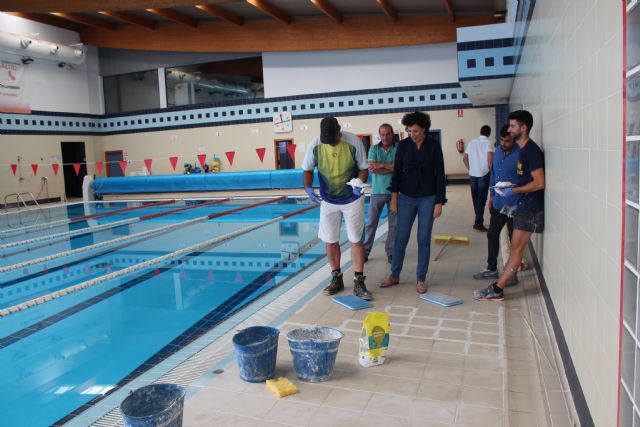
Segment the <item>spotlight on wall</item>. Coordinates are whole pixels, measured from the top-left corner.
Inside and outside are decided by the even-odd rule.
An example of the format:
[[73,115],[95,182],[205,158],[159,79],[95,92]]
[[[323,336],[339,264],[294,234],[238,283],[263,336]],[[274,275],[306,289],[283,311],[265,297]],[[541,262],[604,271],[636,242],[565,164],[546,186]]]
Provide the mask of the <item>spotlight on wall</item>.
[[34,62],[34,59],[30,57],[26,56],[24,58],[23,56],[21,60],[22,64],[26,65],[30,64]]
[[51,45],[49,51],[50,54],[53,55],[57,55],[60,48],[58,45]]
[[24,49],[28,48],[32,43],[32,40],[28,39],[21,39],[20,42],[20,47]]

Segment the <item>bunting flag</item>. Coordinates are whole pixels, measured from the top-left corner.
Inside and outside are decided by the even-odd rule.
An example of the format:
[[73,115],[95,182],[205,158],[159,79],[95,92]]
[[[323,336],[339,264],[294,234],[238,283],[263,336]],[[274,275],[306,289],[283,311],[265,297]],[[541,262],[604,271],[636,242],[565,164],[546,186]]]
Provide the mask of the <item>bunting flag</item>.
[[256,151],[259,158],[261,162],[263,162],[266,151],[266,148],[256,148]]
[[161,273],[160,269],[158,268],[157,267],[154,271],[154,275],[157,276],[159,276]]
[[177,156],[173,156],[169,158],[171,164],[174,171],[176,170],[177,160],[178,162],[178,158]]
[[201,168],[204,169],[204,167],[206,160],[206,154],[198,154],[197,157],[199,161]]
[[17,168],[17,164],[12,164],[10,165],[14,176],[16,175]]
[[123,174],[124,176],[125,174],[127,165],[127,161],[125,160],[120,160],[119,162],[121,170]]
[[207,276],[207,281],[209,282],[213,282],[215,280],[215,276],[213,270],[209,270]]
[[230,151],[225,153],[230,164],[230,165],[234,165],[233,164],[235,153],[234,151]]
[[44,274],[48,274],[49,272],[49,270],[46,264],[43,266],[43,270],[42,270]]
[[102,174],[103,170],[103,166],[104,166],[103,162],[99,161],[101,162],[96,162],[96,167],[98,174]]
[[34,174],[35,175],[37,175],[38,168],[38,164],[32,164],[31,167]]
[[151,173],[152,159],[144,159],[144,162],[148,172]]
[[81,165],[80,163],[73,163],[73,167],[77,177],[78,175],[79,177],[79,173]]
[[295,161],[295,155],[296,145],[294,144],[288,144],[286,147],[288,153],[292,161]]
[[53,171],[55,176],[57,176],[59,170],[59,166],[61,166],[57,163],[53,163],[52,166]]

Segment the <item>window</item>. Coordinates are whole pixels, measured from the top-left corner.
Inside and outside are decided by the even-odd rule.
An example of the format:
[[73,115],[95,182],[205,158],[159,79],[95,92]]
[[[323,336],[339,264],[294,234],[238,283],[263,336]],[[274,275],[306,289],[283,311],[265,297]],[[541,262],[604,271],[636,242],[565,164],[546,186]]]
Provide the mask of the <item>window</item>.
[[158,87],[158,74],[157,69],[135,73],[106,77],[103,78],[105,110],[106,114],[148,109],[160,108],[160,99]]
[[485,60],[485,67],[493,67],[494,65],[494,58],[492,57],[486,57]]
[[467,69],[476,68],[476,60],[474,59],[467,59]]

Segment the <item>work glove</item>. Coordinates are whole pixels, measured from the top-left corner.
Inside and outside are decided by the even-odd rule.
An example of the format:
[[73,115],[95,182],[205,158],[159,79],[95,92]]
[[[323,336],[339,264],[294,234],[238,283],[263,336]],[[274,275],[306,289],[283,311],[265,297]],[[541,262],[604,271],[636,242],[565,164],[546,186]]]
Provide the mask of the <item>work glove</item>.
[[314,203],[318,205],[322,204],[321,203],[321,199],[319,195],[314,192],[313,188],[309,187],[305,187],[305,190],[310,200]]
[[364,194],[364,188],[359,187],[355,186],[352,187],[352,188],[354,196],[358,198],[362,195]]

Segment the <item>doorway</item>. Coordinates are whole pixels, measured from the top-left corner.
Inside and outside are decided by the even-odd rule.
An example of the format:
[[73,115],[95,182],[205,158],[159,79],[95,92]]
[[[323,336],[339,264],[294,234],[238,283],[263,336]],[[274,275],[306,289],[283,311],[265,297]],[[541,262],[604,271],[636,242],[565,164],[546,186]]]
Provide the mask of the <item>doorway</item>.
[[371,135],[369,134],[358,134],[357,136],[360,138],[364,146],[365,150],[365,155],[368,155],[369,150],[371,146]]
[[119,177],[123,176],[122,170],[120,166],[120,161],[124,159],[123,151],[121,149],[116,151],[106,151],[105,153],[106,173],[107,177]]
[[274,140],[275,152],[275,170],[288,169],[295,169],[295,157],[289,155],[287,147],[293,145],[293,139],[288,139],[284,140]]
[[[61,148],[63,167],[63,173],[66,197],[71,198],[82,197],[82,185],[84,177],[87,173],[85,146],[84,142],[61,142]],[[80,163],[80,168],[77,175],[73,165],[75,163]]]

